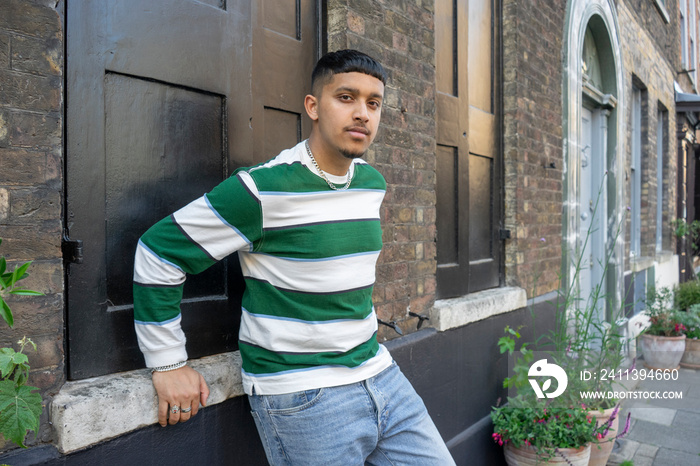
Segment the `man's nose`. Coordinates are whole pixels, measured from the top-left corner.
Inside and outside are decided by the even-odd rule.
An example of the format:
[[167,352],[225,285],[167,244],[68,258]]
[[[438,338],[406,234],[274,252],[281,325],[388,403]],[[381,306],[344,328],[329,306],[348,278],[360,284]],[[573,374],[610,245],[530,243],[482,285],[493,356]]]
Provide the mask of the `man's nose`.
[[368,121],[369,117],[368,111],[365,104],[361,102],[358,102],[358,106],[357,104],[355,110],[354,118],[361,121],[366,122]]

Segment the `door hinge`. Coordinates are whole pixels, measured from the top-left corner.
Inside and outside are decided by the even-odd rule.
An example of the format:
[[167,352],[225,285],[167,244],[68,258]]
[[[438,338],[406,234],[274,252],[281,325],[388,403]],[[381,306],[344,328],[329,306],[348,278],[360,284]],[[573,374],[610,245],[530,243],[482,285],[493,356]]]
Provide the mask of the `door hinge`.
[[61,249],[62,248],[63,259],[65,263],[71,263],[82,264],[83,260],[83,240],[71,240],[65,232],[62,239]]
[[511,237],[511,230],[507,229],[501,229],[499,230],[500,240],[504,240],[512,238]]

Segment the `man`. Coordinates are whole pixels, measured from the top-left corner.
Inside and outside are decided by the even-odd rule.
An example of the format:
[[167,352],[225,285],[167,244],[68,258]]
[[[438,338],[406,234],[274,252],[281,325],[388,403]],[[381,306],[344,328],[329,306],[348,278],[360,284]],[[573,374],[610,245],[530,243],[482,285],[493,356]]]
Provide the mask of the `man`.
[[377,322],[371,299],[377,259],[381,249],[380,207],[387,186],[382,175],[361,159],[376,136],[380,120],[386,75],[381,65],[367,55],[350,49],[322,56],[312,73],[312,94],[305,97],[305,108],[314,125],[309,139],[258,166],[240,169],[209,193],[155,225],[140,239],[136,254],[134,293],[136,332],[148,366],[154,368],[153,381],[159,400],[159,424],[186,422],[206,401],[209,390],[201,375],[186,365],[185,339],[180,327],[179,305],[186,273],[197,273],[237,250],[246,284],[239,337],[244,391],[248,394],[255,421],[270,464],[302,465],[325,464],[349,465],[378,464],[450,465],[454,462],[418,395],[376,338]]

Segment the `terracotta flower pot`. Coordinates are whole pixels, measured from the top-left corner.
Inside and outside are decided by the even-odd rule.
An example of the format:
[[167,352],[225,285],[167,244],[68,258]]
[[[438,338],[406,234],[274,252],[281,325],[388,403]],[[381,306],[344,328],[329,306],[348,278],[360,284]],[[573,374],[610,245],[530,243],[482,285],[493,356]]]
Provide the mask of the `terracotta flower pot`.
[[[619,434],[619,410],[618,414],[612,422],[608,433],[605,438],[592,442],[589,466],[605,466],[611,454],[614,444],[614,437]],[[613,407],[603,411],[595,410],[589,412],[589,415],[600,425],[607,422],[615,408]]]
[[692,339],[686,339],[686,344],[684,353],[680,363],[681,366],[696,369],[700,369],[700,339],[696,340]]
[[685,335],[675,337],[671,337],[642,334],[640,337],[644,359],[644,365],[648,368],[652,369],[669,370],[677,369],[685,349]]
[[589,462],[591,450],[591,444],[587,445],[578,449],[568,448],[563,448],[558,450],[562,454],[557,454],[552,458],[546,461],[539,459],[533,447],[529,446],[524,446],[519,448],[515,448],[509,445],[504,446],[504,451],[506,462],[509,466],[561,465],[572,466],[587,466]]

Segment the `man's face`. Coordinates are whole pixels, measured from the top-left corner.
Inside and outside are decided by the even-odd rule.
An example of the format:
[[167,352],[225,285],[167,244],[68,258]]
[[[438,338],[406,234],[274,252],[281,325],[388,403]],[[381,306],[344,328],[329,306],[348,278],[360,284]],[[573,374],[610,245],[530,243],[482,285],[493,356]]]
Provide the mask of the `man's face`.
[[351,159],[363,156],[374,139],[379,125],[384,88],[384,84],[378,78],[359,72],[338,73],[332,77],[331,81],[325,84],[315,98],[315,102],[308,111],[310,117],[318,123],[317,130],[318,140],[323,150],[329,153],[335,153]]

